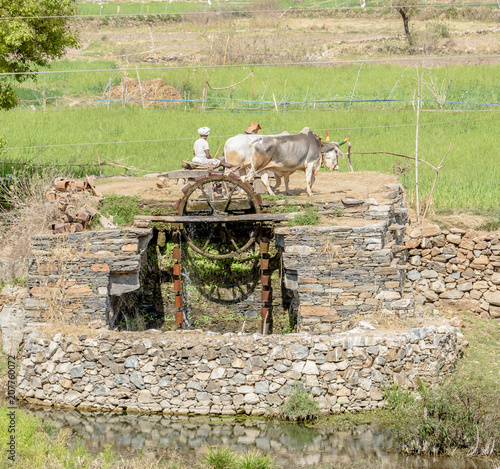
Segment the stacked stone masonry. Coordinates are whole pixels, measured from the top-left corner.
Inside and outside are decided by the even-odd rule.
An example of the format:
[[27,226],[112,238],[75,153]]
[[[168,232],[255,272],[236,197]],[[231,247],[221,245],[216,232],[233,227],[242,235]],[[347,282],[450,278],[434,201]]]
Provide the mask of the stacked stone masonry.
[[485,318],[500,319],[500,231],[489,233],[479,233],[473,230],[465,230],[453,228],[449,230],[441,230],[436,224],[423,227],[408,228],[405,240],[405,246],[408,252],[407,281],[414,291],[417,304],[448,308],[474,312]]
[[73,325],[80,324],[96,328],[109,325],[111,310],[111,297],[139,289],[139,272],[143,261],[142,256],[151,236],[151,231],[134,229],[75,233],[63,235],[39,235],[32,239],[32,256],[28,262],[28,294],[25,300],[26,322],[45,322],[49,316]]
[[414,387],[419,379],[432,380],[452,372],[463,345],[463,338],[456,327],[447,326],[414,328],[406,333],[382,333],[373,331],[363,334],[359,330],[334,336],[299,334],[276,336],[207,333],[202,335],[200,331],[158,333],[103,333],[97,336],[50,334],[34,330],[26,338],[18,379],[18,398],[34,403],[91,410],[211,414],[231,414],[240,413],[260,415],[276,409],[298,381],[310,389],[324,413],[378,408],[383,405],[383,388],[395,382],[405,388]]
[[[282,248],[284,272],[284,286],[295,296],[299,311],[297,315],[302,330],[306,331],[324,333],[336,330],[350,322],[354,314],[368,314],[383,308],[389,308],[410,315],[414,314],[414,304],[411,292],[404,290],[405,261],[403,240],[408,216],[404,204],[402,187],[398,185],[387,185],[386,201],[382,206],[374,199],[361,200],[349,198],[340,199],[342,216],[329,226],[301,226],[290,228],[281,227],[276,229],[276,244]],[[319,207],[322,215],[336,209],[325,205]]]

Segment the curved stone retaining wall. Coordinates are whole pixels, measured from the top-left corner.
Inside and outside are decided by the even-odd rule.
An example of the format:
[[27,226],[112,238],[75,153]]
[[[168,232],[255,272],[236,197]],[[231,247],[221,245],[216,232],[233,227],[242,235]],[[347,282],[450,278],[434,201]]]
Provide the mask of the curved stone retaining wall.
[[455,327],[447,326],[415,328],[403,333],[357,330],[333,336],[300,334],[273,336],[202,333],[198,331],[161,333],[104,333],[97,336],[49,334],[39,331],[31,332],[26,339],[18,380],[18,397],[35,403],[84,409],[147,412],[214,414],[243,413],[257,415],[278,407],[296,382],[301,382],[315,395],[322,411],[337,412],[376,408],[383,405],[383,388],[395,381],[403,387],[413,387],[418,379],[434,379],[452,372],[462,346],[462,336]]

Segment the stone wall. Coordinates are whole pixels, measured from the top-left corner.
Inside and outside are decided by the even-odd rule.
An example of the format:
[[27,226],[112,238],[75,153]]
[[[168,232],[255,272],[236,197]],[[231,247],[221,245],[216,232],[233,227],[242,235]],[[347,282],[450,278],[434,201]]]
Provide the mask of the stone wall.
[[313,201],[322,217],[334,218],[330,226],[315,226],[279,227],[275,229],[276,243],[282,250],[284,286],[289,295],[295,299],[292,305],[295,309],[301,329],[305,331],[326,333],[348,325],[354,314],[367,314],[385,308],[407,315],[414,315],[414,302],[410,291],[404,289],[405,249],[403,241],[408,215],[404,203],[404,194],[401,184],[391,184],[384,187],[387,191],[379,202],[372,197],[364,200],[345,197],[338,200],[323,200]]
[[18,397],[33,403],[99,410],[161,412],[167,413],[226,414],[242,413],[258,415],[278,407],[296,382],[301,382],[315,395],[322,410],[326,412],[353,411],[383,406],[383,387],[395,382],[404,388],[414,386],[419,379],[433,380],[452,372],[462,346],[462,336],[455,327],[447,326],[428,326],[401,333],[359,330],[333,336],[298,334],[276,336],[203,333],[199,331],[156,333],[103,333],[96,337],[35,331],[27,335],[18,377]]
[[151,230],[134,229],[91,232],[84,232],[61,235],[39,235],[32,239],[32,256],[28,262],[28,293],[25,300],[26,322],[45,322],[49,316],[64,323],[85,325],[98,328],[110,324],[111,298],[140,288],[139,277],[143,253],[151,237]]
[[286,288],[294,292],[299,306],[299,319],[303,330],[319,332],[329,332],[347,323],[354,314],[372,313],[382,307],[409,312],[413,312],[414,305],[411,292],[404,289],[404,260],[392,250],[395,246],[398,254],[404,226],[392,224],[388,221],[372,221],[358,226],[338,226],[281,228],[276,230],[277,241],[283,250],[284,279]]
[[416,302],[421,305],[427,305],[475,312],[483,317],[500,319],[500,232],[480,233],[473,230],[465,230],[453,228],[449,230],[442,230],[436,225],[430,225],[423,228],[408,228],[405,243],[408,253],[407,279],[415,294]]

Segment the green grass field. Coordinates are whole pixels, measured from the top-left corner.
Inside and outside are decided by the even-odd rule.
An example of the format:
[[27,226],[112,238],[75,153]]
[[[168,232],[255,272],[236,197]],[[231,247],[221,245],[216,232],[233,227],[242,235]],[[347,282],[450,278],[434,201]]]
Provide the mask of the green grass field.
[[[212,13],[223,12],[234,12],[236,16],[250,15],[254,12],[284,10],[292,8],[298,10],[310,9],[353,8],[361,8],[360,0],[252,0],[226,1],[210,0],[210,4],[206,1],[173,1],[169,0],[159,1],[150,1],[105,0],[100,3],[84,1],[78,3],[78,15],[90,15],[94,16],[119,15],[180,14],[186,13],[190,14],[207,12]],[[366,0],[364,6],[368,8],[383,8],[389,5],[388,0]],[[437,4],[441,6],[446,3],[438,0],[433,0],[421,3],[428,5]],[[471,4],[483,5],[485,1],[479,0],[468,1]]]
[[[153,108],[143,109],[139,104],[99,101],[101,97],[107,98],[106,85],[119,85],[121,76],[116,63],[108,61],[89,62],[64,62],[54,63],[52,70],[85,70],[90,68],[110,71],[101,72],[41,75],[36,82],[27,82],[19,88],[21,99],[38,99],[24,102],[16,110],[0,113],[1,134],[5,136],[7,150],[1,160],[8,162],[95,164],[98,150],[102,157],[148,171],[166,171],[180,168],[181,160],[191,158],[197,128],[207,124],[212,130],[209,140],[213,154],[221,154],[223,144],[227,138],[243,131],[251,121],[260,122],[264,133],[296,132],[307,126],[322,135],[327,129],[337,141],[350,132],[353,152],[393,152],[413,156],[415,152],[416,117],[415,102],[417,69],[387,65],[357,65],[338,67],[255,67],[253,76],[231,91],[208,91],[206,102],[202,103],[202,90],[207,79],[214,88],[227,86],[249,76],[251,69],[244,67],[222,68],[212,67],[140,71],[142,81],[160,77],[178,90],[187,101],[172,109]],[[500,196],[500,167],[498,153],[500,129],[499,88],[496,84],[500,66],[457,67],[420,69],[424,102],[420,118],[419,139],[419,157],[437,166],[451,142],[454,146],[440,174],[434,197],[435,209],[497,209]],[[392,171],[394,164],[411,168],[400,178],[412,198],[414,184],[413,165],[411,161],[383,155],[369,156],[353,155],[355,170]],[[420,195],[429,193],[434,174],[430,168],[420,165]],[[71,108],[64,97],[89,99]],[[58,103],[49,99],[43,112],[43,97],[58,96]],[[12,171],[10,167],[0,165],[0,171]],[[108,175],[120,171],[107,167]],[[347,171],[346,163],[341,161],[341,171]],[[444,99],[449,103],[439,104],[435,98]],[[384,103],[387,98],[397,100]]]
[[[276,66],[200,67],[193,66],[160,68],[148,64],[138,67],[141,81],[161,78],[178,90],[190,109],[200,109],[204,89],[207,80],[212,88],[221,88],[242,82],[231,90],[213,90],[208,87],[206,99],[208,108],[250,110],[261,111],[275,109],[275,99],[280,109],[291,110],[314,108],[330,109],[334,106],[343,109],[414,109],[417,84],[417,69],[398,65],[373,64],[333,66],[280,67]],[[115,86],[121,84],[121,72],[118,63],[109,60],[77,61],[62,60],[53,64],[49,72],[68,71],[73,73],[52,73],[39,76],[36,81],[30,80],[17,87],[18,94],[25,104],[41,106],[44,95],[48,106],[55,106],[55,98],[59,99],[58,104],[64,105],[64,97],[82,97],[97,100],[107,100],[108,85]],[[425,109],[442,109],[437,100],[446,100],[443,109],[450,110],[488,109],[488,104],[498,105],[500,98],[500,89],[497,78],[500,72],[500,65],[469,66],[447,66],[419,69]],[[129,78],[136,79],[138,74],[133,66],[127,72]],[[387,104],[381,101],[391,99]]]
[[[222,1],[212,0],[210,5],[207,0],[198,2],[190,1],[135,1],[116,1],[91,2],[79,2],[78,9],[78,15],[118,15],[176,14],[206,12],[224,12],[229,11],[249,13],[256,11],[283,10],[293,7],[299,9],[316,8],[360,7],[359,0],[304,0],[300,2],[288,0],[253,1],[249,0],[233,1]],[[383,6],[388,3],[383,1],[367,0],[366,6]]]

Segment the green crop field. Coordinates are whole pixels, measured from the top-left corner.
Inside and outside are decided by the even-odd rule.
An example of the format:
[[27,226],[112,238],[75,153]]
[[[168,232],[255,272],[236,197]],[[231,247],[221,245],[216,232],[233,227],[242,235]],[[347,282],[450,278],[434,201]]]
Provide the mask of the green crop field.
[[[387,109],[414,109],[417,84],[417,69],[398,65],[369,64],[357,65],[344,64],[332,66],[272,66],[204,67],[188,66],[178,67],[140,66],[138,72],[131,66],[126,72],[131,79],[137,79],[137,72],[142,81],[161,78],[180,92],[182,99],[189,101],[183,105],[192,109],[199,109],[203,96],[203,88],[207,88],[206,105],[209,109],[269,110],[277,107],[285,110],[324,109],[338,108]],[[79,61],[66,61],[55,62],[50,69],[50,74],[40,75],[36,81],[30,80],[17,87],[18,96],[28,105],[41,106],[45,97],[46,105],[64,105],[66,98],[88,98],[105,105],[108,98],[109,87],[121,84],[121,70],[116,62],[107,60]],[[500,70],[498,65],[473,66],[447,66],[418,69],[422,84],[422,97],[425,109],[468,110],[482,110],[498,106],[500,95],[497,78]],[[209,88],[225,88],[239,82],[233,89],[215,90]],[[440,106],[438,100],[447,101]],[[67,70],[72,73],[56,73]]]
[[[78,15],[118,15],[174,14],[229,11],[236,12],[244,12],[278,10],[284,10],[292,7],[301,9],[308,8],[329,8],[352,7],[360,7],[359,0],[306,0],[299,2],[293,0],[259,1],[244,0],[238,1],[219,1],[215,0],[198,2],[190,1],[132,1],[121,1],[116,0],[97,2],[81,2],[78,6]],[[382,1],[370,0],[366,2],[366,6],[383,6],[388,2]]]
[[[213,154],[221,154],[224,140],[243,131],[251,121],[259,121],[265,133],[296,132],[307,126],[321,135],[328,129],[333,139],[341,140],[349,132],[354,152],[394,152],[411,156],[415,155],[417,69],[420,74],[423,100],[419,131],[419,157],[437,166],[451,143],[453,147],[440,174],[434,198],[436,208],[497,209],[500,196],[500,166],[498,158],[500,127],[499,89],[497,85],[498,66],[416,68],[386,65],[354,65],[339,67],[200,67],[140,70],[141,81],[160,77],[180,91],[183,101],[173,108],[142,108],[140,100],[107,102],[108,85],[120,85],[121,73],[116,63],[107,61],[87,62],[63,62],[55,63],[51,70],[106,70],[101,72],[40,75],[38,80],[24,83],[18,90],[23,102],[16,110],[0,113],[0,129],[8,145],[2,161],[65,164],[96,164],[98,151],[102,157],[147,171],[166,171],[180,168],[181,161],[192,157],[192,146],[198,126],[207,125],[213,130],[209,139]],[[413,161],[385,155],[353,155],[354,169],[391,172],[394,166],[410,166],[401,179],[412,199],[414,185]],[[420,194],[428,194],[435,173],[423,163],[420,168]],[[208,81],[214,89],[248,78],[232,90],[208,90],[205,98],[202,91]],[[0,171],[11,171],[12,167],[0,165]],[[107,166],[108,175],[119,171]],[[346,163],[341,161],[341,171],[347,171]],[[128,72],[131,79],[135,78],[135,70]]]
[[[391,3],[386,0],[366,0],[363,6],[359,0],[257,0],[221,1],[216,0],[194,1],[173,1],[169,0],[155,1],[104,0],[91,2],[86,1],[78,2],[78,14],[95,16],[118,15],[175,14],[212,12],[233,12],[238,15],[255,12],[266,11],[286,10],[291,8],[299,10],[310,9],[315,10],[319,9],[344,8],[382,8],[387,6]],[[442,6],[446,3],[438,0],[431,0],[423,3],[430,5],[435,4]],[[474,0],[467,3],[480,5],[489,4],[481,0]]]

